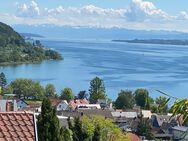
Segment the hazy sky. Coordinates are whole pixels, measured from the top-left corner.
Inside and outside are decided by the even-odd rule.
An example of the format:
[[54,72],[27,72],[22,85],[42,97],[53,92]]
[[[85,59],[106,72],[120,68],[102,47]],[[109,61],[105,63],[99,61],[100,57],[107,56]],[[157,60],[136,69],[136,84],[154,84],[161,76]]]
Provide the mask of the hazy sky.
[[162,30],[160,29],[173,30],[188,31],[188,0],[16,0],[18,1],[11,0],[1,1],[0,10],[0,21],[5,22],[9,24],[27,24],[31,25],[48,24],[52,24],[60,26],[68,25],[69,26],[80,26],[99,27],[108,28],[115,27],[135,29],[149,29]]

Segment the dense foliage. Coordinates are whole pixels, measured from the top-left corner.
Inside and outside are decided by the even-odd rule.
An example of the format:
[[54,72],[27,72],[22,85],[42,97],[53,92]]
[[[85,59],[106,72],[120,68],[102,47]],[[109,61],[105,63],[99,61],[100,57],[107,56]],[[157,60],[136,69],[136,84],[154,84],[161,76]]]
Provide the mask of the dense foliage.
[[118,109],[129,109],[133,108],[133,107],[135,103],[134,97],[132,93],[132,91],[128,91],[127,89],[127,91],[121,90],[121,92],[119,93],[117,98],[114,104],[116,105],[114,106]]
[[88,99],[88,93],[84,90],[82,91],[80,91],[77,96],[78,99]]
[[12,94],[13,93],[17,95],[16,96],[19,98],[28,99],[42,99],[44,96],[44,89],[40,84],[39,82],[34,81],[30,79],[16,79],[16,80],[11,82],[10,86],[13,90]]
[[98,77],[95,77],[92,81],[91,79],[89,91],[90,97],[90,102],[94,103],[95,102],[99,99],[106,99],[106,93],[104,84],[103,80]]
[[45,94],[43,94],[47,97],[53,98],[56,97],[56,90],[54,85],[52,84],[47,84],[45,88]]
[[144,119],[142,115],[139,117],[139,123],[136,130],[136,134],[140,136],[144,136],[148,139],[150,140],[154,139],[154,135],[152,134],[151,129],[152,129],[150,124],[149,119]]
[[68,100],[66,101],[70,102],[70,100],[74,99],[74,95],[72,89],[68,87],[67,87],[65,88],[61,91],[60,99],[61,98],[63,100]]
[[16,32],[9,26],[5,24],[0,22],[0,64],[7,64],[22,63],[26,63],[39,62],[46,59],[62,59],[62,57],[60,54],[53,50],[45,48],[41,45],[40,41],[36,41],[35,43],[25,42],[25,41],[21,35]]
[[169,105],[165,104],[167,100],[167,97],[163,96],[158,96],[160,97],[157,97],[155,101],[156,101],[156,104],[158,104],[158,112],[164,114],[168,113],[168,106]]
[[[56,110],[52,108],[51,104],[49,100],[45,98],[42,103],[41,112],[37,118],[38,118],[37,122],[38,138],[39,141],[66,141],[63,138],[63,132],[67,131],[65,130],[63,130],[60,126],[59,120],[57,116],[56,115]],[[64,135],[66,135],[65,133]]]
[[80,118],[75,118],[74,121],[70,121],[69,119],[69,127],[73,134],[73,140],[76,141],[129,141],[129,138],[122,132],[120,128],[113,123],[112,120],[104,118],[105,117],[95,116],[92,117],[84,116]]
[[135,95],[135,99],[137,106],[139,106],[144,109],[150,109],[150,105],[149,92],[145,89],[137,89],[134,94]]
[[4,91],[5,87],[7,84],[7,82],[5,74],[2,72],[0,75],[0,93],[1,95]]

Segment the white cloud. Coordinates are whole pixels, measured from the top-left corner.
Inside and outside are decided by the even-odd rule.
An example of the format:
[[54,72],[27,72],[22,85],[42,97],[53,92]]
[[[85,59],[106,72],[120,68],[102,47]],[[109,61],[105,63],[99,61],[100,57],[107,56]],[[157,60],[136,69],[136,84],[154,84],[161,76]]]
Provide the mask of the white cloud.
[[37,3],[35,1],[31,1],[29,5],[25,4],[25,3],[21,5],[18,6],[17,12],[17,16],[22,17],[33,17],[40,16],[40,8],[39,8]]
[[125,15],[126,15],[127,20],[132,21],[153,21],[153,20],[157,21],[166,20],[170,19],[170,16],[165,12],[160,9],[157,9],[153,3],[151,2],[140,0],[132,0],[132,2],[130,6],[130,7]]
[[[132,0],[131,4],[126,8],[122,9],[104,8],[99,7],[92,5],[88,5],[80,7],[64,7],[60,4],[58,7],[49,9],[50,8],[43,8],[34,1],[30,1],[30,3],[16,4],[17,8],[17,11],[15,15],[10,15],[8,16],[4,14],[0,14],[0,20],[4,21],[10,24],[52,24],[62,26],[62,25],[77,26],[101,27],[109,28],[114,27],[126,28],[137,29],[164,29],[179,30],[187,28],[188,29],[184,23],[188,18],[188,14],[184,11],[180,12],[180,14],[176,16],[173,16],[158,8],[151,2],[143,0]],[[177,22],[178,24],[181,27],[177,27]]]
[[176,16],[177,20],[188,20],[188,15],[185,11],[181,11],[177,17]]

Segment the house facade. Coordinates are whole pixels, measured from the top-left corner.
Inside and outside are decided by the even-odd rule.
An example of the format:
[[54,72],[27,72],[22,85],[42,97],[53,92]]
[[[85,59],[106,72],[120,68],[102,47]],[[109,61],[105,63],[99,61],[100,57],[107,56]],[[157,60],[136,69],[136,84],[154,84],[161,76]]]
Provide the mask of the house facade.
[[68,106],[68,102],[65,100],[63,100],[56,105],[56,110],[59,111],[67,110]]
[[17,106],[19,110],[20,110],[27,107],[28,105],[24,100],[18,99],[17,102]]

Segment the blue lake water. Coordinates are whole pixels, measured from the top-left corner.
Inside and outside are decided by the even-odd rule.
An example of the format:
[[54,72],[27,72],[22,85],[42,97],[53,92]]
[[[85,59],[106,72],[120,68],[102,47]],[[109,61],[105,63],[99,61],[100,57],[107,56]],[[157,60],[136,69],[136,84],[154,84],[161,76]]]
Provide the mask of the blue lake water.
[[52,48],[62,53],[65,59],[61,61],[44,61],[39,64],[27,64],[12,66],[0,67],[0,71],[5,73],[9,82],[17,78],[29,78],[40,81],[44,85],[51,83],[55,85],[58,92],[65,87],[71,87],[76,95],[81,90],[88,90],[90,80],[97,76],[101,77],[105,83],[107,94],[110,98],[115,99],[118,93],[121,89],[127,89],[134,90],[141,87],[146,88],[150,91],[151,96],[155,97],[161,95],[155,90],[158,89],[177,97],[187,97],[188,87],[188,46],[157,45],[120,43],[108,41],[59,41],[45,40],[41,42],[47,47]]

